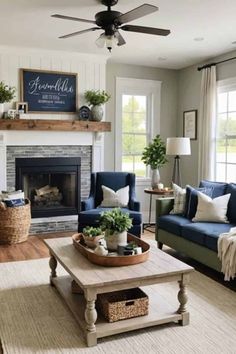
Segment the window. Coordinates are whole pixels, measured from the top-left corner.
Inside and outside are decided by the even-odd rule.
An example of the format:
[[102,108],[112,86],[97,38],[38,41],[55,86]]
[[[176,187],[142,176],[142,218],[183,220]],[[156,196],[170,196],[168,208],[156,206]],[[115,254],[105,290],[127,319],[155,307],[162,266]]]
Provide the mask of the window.
[[216,143],[216,181],[236,182],[236,77],[235,79],[227,80],[220,83],[219,84],[217,100],[218,101],[217,108],[217,120]]
[[[117,78],[117,85],[116,126],[116,170],[131,172],[135,173],[137,178],[142,179],[149,177],[149,170],[143,163],[141,159],[143,150],[155,135],[154,131],[159,132],[160,98],[160,89],[161,83],[157,81],[133,79]],[[155,121],[153,118],[155,115]]]

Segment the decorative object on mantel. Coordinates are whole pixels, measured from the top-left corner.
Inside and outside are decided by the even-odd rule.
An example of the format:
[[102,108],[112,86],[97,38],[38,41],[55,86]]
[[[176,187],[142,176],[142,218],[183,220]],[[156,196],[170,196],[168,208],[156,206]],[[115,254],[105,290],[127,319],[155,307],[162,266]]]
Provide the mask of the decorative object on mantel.
[[98,90],[87,90],[84,95],[85,97],[86,102],[87,101],[89,105],[91,105],[92,120],[97,121],[101,121],[103,117],[103,109],[102,104],[105,104],[110,98],[111,97],[110,94],[109,94],[103,90],[102,91]]
[[51,71],[26,69],[20,69],[21,101],[28,102],[28,109],[29,113],[75,113],[77,109],[77,74],[75,73]]
[[84,105],[85,106],[81,106],[79,109],[78,114],[79,120],[91,120],[91,118],[92,114],[90,109],[89,107]]
[[103,256],[96,254],[95,251],[87,247],[84,242],[83,236],[80,232],[72,236],[73,244],[76,249],[92,263],[107,267],[116,267],[139,264],[147,261],[149,257],[150,245],[141,239],[130,234],[127,235],[128,242],[134,242],[142,249],[142,253],[140,255],[139,253],[131,255],[118,255],[117,253],[113,252]]
[[127,232],[132,226],[132,220],[129,216],[129,213],[122,212],[121,208],[116,208],[105,212],[102,212],[100,218],[99,222],[102,228],[105,232],[105,237],[107,245],[108,250],[117,251],[119,245],[127,245]]
[[14,98],[16,90],[16,88],[14,87],[9,86],[3,83],[5,82],[1,81],[0,84],[0,118],[2,118],[4,111],[4,103],[6,103],[10,102]]
[[16,110],[18,118],[23,118],[25,114],[29,113],[28,112],[28,102],[16,102]]
[[37,120],[29,119],[7,120],[2,119],[0,122],[0,130],[20,130],[43,131],[69,131],[92,132],[100,132],[111,131],[111,122],[89,122],[74,120],[45,120],[35,119]]
[[184,111],[183,116],[183,136],[186,137],[190,138],[192,140],[197,140],[197,110],[190,110],[188,111]]
[[150,165],[152,171],[151,180],[151,185],[153,189],[157,189],[160,182],[160,177],[159,168],[161,167],[168,161],[166,157],[166,147],[160,136],[161,135],[157,135],[150,144],[146,147],[144,149],[141,160],[143,161],[145,165]]

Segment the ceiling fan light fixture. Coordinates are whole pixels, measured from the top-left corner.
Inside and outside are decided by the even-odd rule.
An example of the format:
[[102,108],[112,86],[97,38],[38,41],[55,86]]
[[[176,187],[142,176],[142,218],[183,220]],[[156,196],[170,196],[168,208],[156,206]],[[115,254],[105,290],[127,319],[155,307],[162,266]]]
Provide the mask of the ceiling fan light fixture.
[[96,39],[95,44],[96,44],[98,48],[103,48],[105,45],[106,40],[105,35],[104,33],[102,34]]
[[106,47],[109,51],[110,53],[111,51],[115,44],[116,46],[118,43],[118,38],[114,35],[107,35],[109,36],[105,36],[106,40]]
[[102,48],[105,46],[106,46],[110,53],[114,45],[118,45],[118,39],[116,35],[107,35],[104,33],[100,35],[95,42],[97,46],[97,47]]

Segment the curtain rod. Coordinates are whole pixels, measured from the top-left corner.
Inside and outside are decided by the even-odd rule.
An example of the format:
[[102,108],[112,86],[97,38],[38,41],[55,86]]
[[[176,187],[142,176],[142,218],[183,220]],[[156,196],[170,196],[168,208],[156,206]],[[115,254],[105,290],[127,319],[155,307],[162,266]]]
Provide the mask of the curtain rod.
[[231,57],[233,58],[226,59],[218,62],[214,62],[207,64],[204,65],[200,67],[199,66],[197,70],[199,71],[203,70],[201,69],[210,68],[212,66],[226,62],[233,60],[235,60],[236,58],[236,57]]

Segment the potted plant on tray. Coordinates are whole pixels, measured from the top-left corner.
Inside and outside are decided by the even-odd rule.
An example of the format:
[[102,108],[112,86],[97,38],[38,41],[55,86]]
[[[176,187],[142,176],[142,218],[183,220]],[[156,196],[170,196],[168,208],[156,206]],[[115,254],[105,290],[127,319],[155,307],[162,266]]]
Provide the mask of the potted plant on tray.
[[146,147],[144,149],[141,160],[143,161],[145,165],[150,165],[152,172],[151,181],[151,185],[153,189],[157,188],[160,181],[160,177],[159,168],[165,164],[168,161],[166,157],[166,147],[160,136],[161,135],[157,135],[150,144]]
[[123,212],[120,208],[116,208],[102,213],[101,212],[100,223],[102,230],[105,230],[105,237],[107,245],[108,250],[117,251],[118,245],[127,245],[127,231],[131,228],[132,224],[132,220],[127,212]]
[[85,98],[88,103],[88,104],[92,106],[91,108],[92,116],[92,120],[97,121],[101,121],[103,116],[103,109],[102,104],[106,103],[110,98],[111,97],[108,93],[103,90],[102,91],[98,90],[87,90],[85,93]]
[[82,233],[83,237],[84,240],[87,246],[91,248],[96,248],[96,247],[101,239],[104,238],[104,234],[101,228],[99,227],[92,227],[88,226],[84,228]]
[[1,81],[0,84],[0,117],[1,119],[4,112],[4,103],[10,102],[14,97],[16,91],[15,87],[11,87],[3,83],[5,82]]

